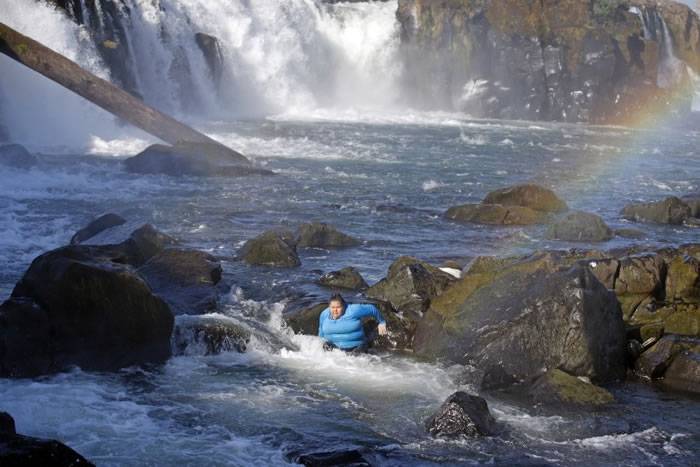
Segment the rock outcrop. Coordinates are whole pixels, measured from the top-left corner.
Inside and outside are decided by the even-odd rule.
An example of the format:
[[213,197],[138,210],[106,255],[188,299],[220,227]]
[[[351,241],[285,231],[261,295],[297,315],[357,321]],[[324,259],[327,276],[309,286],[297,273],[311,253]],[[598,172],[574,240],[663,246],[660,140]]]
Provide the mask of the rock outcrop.
[[265,232],[254,238],[246,242],[239,252],[239,256],[247,263],[251,265],[256,265],[276,267],[298,267],[301,263],[296,249],[297,243],[294,235],[291,231],[283,229],[274,229]]
[[74,234],[70,241],[71,245],[82,243],[107,229],[124,224],[126,220],[117,214],[111,213],[107,213],[93,220],[85,227]]
[[[536,2],[521,0],[400,0],[397,16],[401,24],[402,42],[407,65],[407,83],[419,106],[459,108],[481,117],[594,122],[632,122],[640,112],[646,114],[662,110],[689,111],[692,93],[685,66],[668,66],[678,57],[697,73],[700,68],[700,23],[696,14],[686,5],[672,2],[597,0],[586,2],[575,0]],[[673,40],[667,45],[666,28]]]

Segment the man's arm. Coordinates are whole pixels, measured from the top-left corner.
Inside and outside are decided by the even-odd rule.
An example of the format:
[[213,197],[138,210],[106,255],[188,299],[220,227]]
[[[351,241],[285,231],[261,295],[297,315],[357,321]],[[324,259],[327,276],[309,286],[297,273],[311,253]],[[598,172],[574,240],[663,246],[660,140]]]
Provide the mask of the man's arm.
[[320,313],[319,318],[318,336],[323,338],[325,337],[323,331],[323,323],[327,317],[329,313],[329,309],[327,308]]
[[379,334],[382,335],[386,334],[387,331],[386,326],[386,322],[384,318],[379,310],[375,305],[371,304],[353,304],[353,315],[358,318],[370,317],[375,319],[378,323],[378,327],[377,329]]

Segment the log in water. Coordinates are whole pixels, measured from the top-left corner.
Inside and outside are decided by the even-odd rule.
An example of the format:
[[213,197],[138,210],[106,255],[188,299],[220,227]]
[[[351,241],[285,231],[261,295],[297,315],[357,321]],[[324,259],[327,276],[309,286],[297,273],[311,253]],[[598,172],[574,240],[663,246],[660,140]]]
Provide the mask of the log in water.
[[243,156],[209,137],[178,121],[148,106],[144,102],[109,82],[94,75],[70,60],[28,37],[21,34],[0,22],[0,51],[15,60],[72,91],[116,116],[173,145],[184,142],[203,143],[213,144],[223,147],[232,152],[234,156]]

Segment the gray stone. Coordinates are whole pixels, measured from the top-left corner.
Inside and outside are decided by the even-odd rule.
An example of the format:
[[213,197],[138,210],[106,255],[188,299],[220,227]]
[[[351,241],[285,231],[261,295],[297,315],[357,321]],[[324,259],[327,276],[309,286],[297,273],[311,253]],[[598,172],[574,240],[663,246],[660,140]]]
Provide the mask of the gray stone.
[[353,267],[347,267],[338,271],[334,271],[324,274],[319,280],[319,284],[331,288],[336,288],[352,290],[364,290],[368,288],[368,285],[359,272]]
[[276,267],[296,267],[302,264],[297,253],[293,234],[287,230],[282,230],[274,229],[265,232],[254,238],[246,242],[239,252],[239,256],[246,262],[251,265],[258,265]]
[[550,226],[546,234],[547,238],[561,240],[579,242],[601,242],[609,240],[613,237],[613,233],[600,216],[594,214],[577,211],[566,214]]
[[362,243],[357,239],[339,231],[333,226],[323,223],[308,223],[300,226],[297,232],[297,246],[301,248],[337,248],[358,246]]
[[679,198],[675,197],[669,197],[661,201],[648,203],[629,204],[622,209],[622,216],[626,219],[639,222],[647,222],[678,225],[683,223],[691,214],[691,208]]

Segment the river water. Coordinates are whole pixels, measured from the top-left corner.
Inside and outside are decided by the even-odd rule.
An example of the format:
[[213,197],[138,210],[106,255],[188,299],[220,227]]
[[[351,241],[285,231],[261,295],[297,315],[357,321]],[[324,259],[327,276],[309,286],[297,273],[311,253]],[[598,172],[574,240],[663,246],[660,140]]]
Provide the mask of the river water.
[[[68,243],[73,233],[102,212],[117,212],[129,223],[94,240],[109,242],[148,222],[192,248],[207,250],[222,260],[226,293],[216,315],[256,329],[247,353],[204,356],[195,346],[160,367],[126,369],[116,373],[71,372],[28,380],[0,379],[0,410],[13,414],[19,433],[62,440],[98,465],[288,465],[294,453],[358,449],[375,465],[694,465],[700,455],[700,404],[695,400],[634,383],[610,387],[618,402],[602,413],[548,414],[488,397],[488,402],[501,430],[497,436],[470,441],[433,440],[422,425],[451,392],[461,389],[476,393],[469,368],[417,361],[406,355],[351,356],[322,350],[317,337],[291,335],[282,324],[284,313],[302,304],[326,301],[329,292],[314,284],[321,273],[354,265],[370,284],[380,280],[393,260],[408,254],[438,265],[449,258],[466,263],[477,255],[520,254],[542,249],[585,248],[607,249],[634,245],[671,246],[697,241],[697,228],[629,224],[618,213],[626,203],[700,192],[699,131],[654,127],[634,128],[479,120],[458,113],[417,111],[400,106],[395,3],[323,5],[311,0],[237,1],[162,0],[160,13],[152,10],[152,1],[128,0],[135,15],[129,32],[138,49],[144,99],[182,118],[278,174],[273,177],[215,178],[127,175],[120,162],[155,141],[113,119],[1,56],[0,92],[7,114],[4,121],[14,139],[39,154],[40,164],[26,172],[3,167],[0,176],[0,298],[4,301],[35,256]],[[441,217],[449,206],[481,200],[490,190],[529,181],[553,188],[572,208],[597,213],[613,228],[638,228],[645,238],[634,240],[618,237],[600,246],[544,240],[544,227],[496,227],[455,224]],[[215,95],[207,88],[205,76],[195,76],[193,84],[205,111],[188,114],[169,80],[163,81],[149,63],[164,60],[174,47],[154,40],[162,29],[193,58],[192,45],[183,39],[204,26],[223,41],[231,69],[223,72],[228,91]],[[359,247],[345,250],[301,250],[302,267],[289,270],[249,267],[235,258],[244,241],[277,225],[292,228],[309,221],[325,221],[364,241]],[[85,33],[51,9],[26,0],[0,5],[3,21],[39,39],[102,76],[108,76]]]

